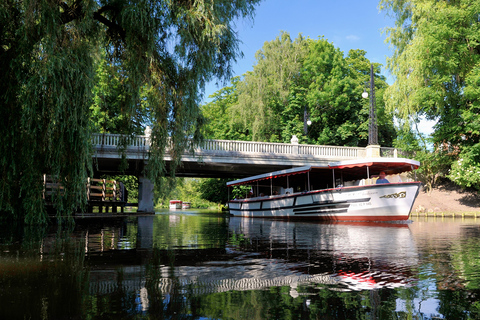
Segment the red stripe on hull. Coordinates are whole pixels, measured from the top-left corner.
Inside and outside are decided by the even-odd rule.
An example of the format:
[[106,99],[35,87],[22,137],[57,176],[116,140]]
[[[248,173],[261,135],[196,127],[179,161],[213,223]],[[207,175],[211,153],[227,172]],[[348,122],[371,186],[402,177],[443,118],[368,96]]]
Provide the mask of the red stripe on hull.
[[234,217],[255,218],[269,219],[282,220],[298,220],[321,221],[340,221],[344,222],[353,221],[363,221],[367,222],[386,221],[404,221],[409,219],[409,215],[405,216],[404,215],[400,216],[287,216],[267,217],[261,216],[239,215],[234,215]]

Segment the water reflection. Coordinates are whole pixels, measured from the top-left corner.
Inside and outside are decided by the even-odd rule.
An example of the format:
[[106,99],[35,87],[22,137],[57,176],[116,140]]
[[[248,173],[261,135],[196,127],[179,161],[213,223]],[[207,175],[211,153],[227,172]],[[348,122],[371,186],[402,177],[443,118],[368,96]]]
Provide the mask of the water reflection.
[[476,222],[416,221],[410,224],[325,224],[234,218],[213,214],[188,211],[109,220],[93,219],[79,221],[74,229],[34,228],[19,226],[0,226],[0,319],[29,318],[55,319],[68,318],[141,318],[282,319],[305,318],[366,319],[430,318],[469,319],[479,315],[480,229]]
[[[417,249],[408,224],[392,224],[388,223],[378,224],[323,224],[232,218],[230,222],[230,228],[235,238],[243,237],[244,241],[232,246],[248,253],[254,253],[258,256],[267,259],[276,259],[277,265],[286,265],[289,270],[308,275],[308,281],[335,285],[335,289],[352,290],[357,290],[381,288],[392,288],[406,285],[414,280],[411,269],[418,265],[418,256]],[[315,277],[322,278],[320,282],[315,281]]]

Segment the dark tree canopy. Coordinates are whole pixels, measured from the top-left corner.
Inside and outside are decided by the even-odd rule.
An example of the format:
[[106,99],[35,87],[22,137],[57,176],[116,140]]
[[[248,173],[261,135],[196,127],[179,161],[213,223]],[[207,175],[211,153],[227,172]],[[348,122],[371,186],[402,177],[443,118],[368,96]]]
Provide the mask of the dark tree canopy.
[[[139,118],[138,113],[148,109],[149,122],[152,126],[152,146],[148,174],[153,179],[159,179],[164,168],[162,160],[169,137],[175,146],[171,152],[176,158],[187,145],[187,138],[200,139],[199,130],[203,121],[198,106],[205,83],[214,79],[224,79],[230,77],[232,63],[238,55],[238,41],[232,25],[236,18],[251,17],[258,0],[181,0],[177,1],[79,0],[58,1],[54,0],[5,0],[0,2],[0,123],[0,210],[4,217],[24,218],[27,223],[44,223],[46,219],[42,197],[42,174],[49,173],[63,183],[64,189],[56,204],[58,211],[69,214],[85,202],[84,185],[91,163],[91,149],[90,136],[93,99],[100,62],[103,54],[107,65],[114,68],[121,79],[122,107],[117,110],[127,123]],[[136,125],[126,125],[134,130]]]

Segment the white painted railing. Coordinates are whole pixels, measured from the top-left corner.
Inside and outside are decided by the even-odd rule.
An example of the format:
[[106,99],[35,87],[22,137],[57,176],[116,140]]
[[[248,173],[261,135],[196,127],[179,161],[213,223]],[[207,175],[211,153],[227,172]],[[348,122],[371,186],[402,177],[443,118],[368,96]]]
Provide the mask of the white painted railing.
[[[123,144],[129,147],[147,147],[147,136],[143,135],[129,136],[118,134],[98,134],[96,133],[92,135],[92,142],[94,146],[108,146],[115,147],[119,146]],[[125,141],[126,139],[126,143],[121,143]]]
[[365,157],[365,148],[355,147],[328,146],[324,145],[298,145],[299,150],[299,154],[319,156],[340,157],[358,158]]
[[[293,143],[289,144],[285,143],[273,143],[244,141],[222,140],[205,140],[196,150],[200,153],[214,153],[216,154],[237,152],[240,153],[257,153],[291,155],[299,155],[324,157],[347,158],[362,158],[366,156],[366,149],[359,147],[329,146],[327,145],[306,145]],[[92,141],[93,145],[99,148],[106,146],[113,147],[121,146],[123,139],[127,139],[126,147],[147,150],[150,144],[148,135],[126,136],[118,134],[93,134]],[[382,157],[397,157],[397,149],[391,148],[382,148]]]
[[293,153],[293,145],[290,144],[276,143],[254,142],[248,141],[218,140],[206,140],[201,146],[201,151],[219,151],[236,152],[259,153],[291,154]]

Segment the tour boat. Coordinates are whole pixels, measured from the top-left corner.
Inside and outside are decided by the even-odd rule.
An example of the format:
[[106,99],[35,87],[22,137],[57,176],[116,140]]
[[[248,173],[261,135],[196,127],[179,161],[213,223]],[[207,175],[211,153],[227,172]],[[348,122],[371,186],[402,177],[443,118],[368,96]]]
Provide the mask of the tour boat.
[[180,200],[170,200],[169,207],[169,209],[182,209],[182,201]]
[[[301,219],[345,221],[385,221],[404,220],[408,219],[421,185],[419,181],[404,182],[400,181],[399,174],[417,169],[421,165],[418,161],[401,158],[367,158],[355,160],[348,160],[328,163],[328,166],[305,166],[268,173],[228,182],[227,187],[242,185],[251,186],[244,199],[229,200],[228,206],[231,215],[243,217],[255,217],[281,219]],[[389,183],[375,184],[376,179],[371,177],[379,175],[383,171],[388,175]]]
[[189,202],[183,202],[182,205],[182,209],[190,209],[191,207],[191,203]]

